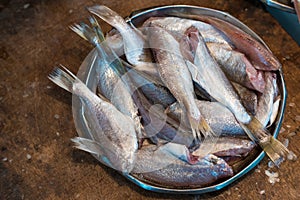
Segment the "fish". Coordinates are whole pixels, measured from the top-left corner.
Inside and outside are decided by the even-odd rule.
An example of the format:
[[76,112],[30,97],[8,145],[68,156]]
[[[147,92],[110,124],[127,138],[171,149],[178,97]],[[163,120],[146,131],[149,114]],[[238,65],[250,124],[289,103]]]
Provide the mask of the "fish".
[[[94,31],[85,24],[77,25],[71,28],[77,33],[90,42],[96,47],[100,56],[100,63],[96,70],[99,77],[98,89],[104,97],[108,98],[121,111],[135,120],[136,128],[140,144],[144,138],[150,138],[154,143],[159,143],[159,139],[187,144],[188,146],[192,144],[192,139],[185,136],[187,134],[181,134],[176,137],[177,129],[174,128],[166,123],[163,118],[157,116],[153,109],[155,109],[151,103],[137,90],[141,85],[141,91],[146,90],[145,93],[153,99],[154,98],[162,100],[162,104],[169,101],[174,102],[175,100],[171,93],[159,85],[155,86],[152,82],[144,78],[136,72],[135,68],[129,68],[130,65],[118,58],[112,49],[107,45],[99,25],[95,19],[91,16],[90,21],[93,25]],[[141,128],[140,117],[138,114],[138,108],[141,115],[143,126]],[[144,129],[144,133],[140,132],[142,128]],[[161,117],[164,113],[159,113]],[[145,87],[146,84],[149,87]]]
[[281,69],[282,67],[280,63],[276,57],[272,53],[269,49],[268,49],[261,43],[255,39],[250,35],[239,28],[228,22],[215,17],[202,15],[196,15],[184,13],[180,13],[176,11],[169,13],[174,16],[192,19],[201,21],[209,24],[213,26],[223,33],[228,38],[238,51],[246,55],[250,60],[250,61],[256,69],[266,71],[275,71]]
[[204,158],[208,155],[212,154],[219,157],[225,157],[227,158],[232,157],[234,158],[239,157],[241,158],[246,156],[257,146],[254,142],[248,139],[231,137],[220,137],[218,138],[212,138],[206,139],[206,141],[200,144],[200,146],[194,150],[189,149],[184,145],[170,142],[158,147],[158,150],[155,152],[167,152],[175,157],[192,165],[198,163],[199,159]]
[[142,137],[140,119],[140,117],[138,113],[138,109],[133,100],[127,84],[127,81],[122,78],[126,72],[126,70],[123,65],[120,59],[116,54],[110,47],[106,42],[105,38],[100,26],[97,21],[94,17],[90,17],[89,20],[92,25],[92,28],[85,24],[86,23],[76,24],[70,27],[72,30],[84,39],[90,42],[96,48],[98,55],[98,61],[96,69],[97,77],[98,81],[97,88],[99,93],[107,99],[120,111],[124,114],[129,116],[135,121],[135,125],[138,136],[140,138]]
[[144,95],[138,90],[135,90],[133,96],[134,100],[139,109],[141,116],[141,120],[143,127],[144,133],[144,137],[150,139],[154,143],[158,145],[163,144],[168,142],[172,142],[184,145],[188,147],[193,148],[198,144],[194,142],[194,138],[190,132],[180,127],[177,122],[171,121],[171,123],[167,122],[171,120],[164,114],[162,106],[156,105],[152,105]]
[[236,91],[241,100],[242,104],[245,108],[250,114],[255,115],[257,111],[258,98],[256,93],[252,90],[250,90],[237,83],[233,82],[231,82],[231,83],[233,87]]
[[[236,136],[234,137],[246,136],[246,134],[243,129],[235,118],[235,117],[229,109],[220,103],[219,102],[215,102],[205,101],[196,100],[196,104],[201,113],[213,131],[217,136]],[[166,114],[170,117],[177,120],[180,120],[183,113],[184,112],[178,103],[179,102],[175,102],[175,103],[169,106],[165,111]]]
[[95,150],[97,154],[105,157],[109,162],[111,167],[124,173],[128,173],[133,169],[136,158],[136,153],[138,148],[137,135],[133,119],[122,113],[113,105],[109,102],[103,100],[94,93],[82,82],[73,74],[69,70],[64,67],[60,68],[56,67],[49,75],[48,78],[53,82],[62,88],[78,96],[81,100],[87,113],[88,111],[90,129],[94,131],[91,134],[91,138],[84,138],[88,140],[74,139],[74,141],[78,141],[76,145],[80,149],[90,152]]
[[265,91],[260,95],[258,99],[257,112],[255,116],[264,126],[268,126],[267,125],[271,118],[273,110],[274,102],[274,101],[278,96],[278,90],[277,81],[276,83],[277,78],[276,74],[271,72],[267,72],[269,73],[265,73],[266,83]]
[[185,32],[189,27],[193,26],[197,28],[203,35],[205,42],[208,42],[222,44],[230,46],[230,40],[221,32],[220,31],[209,24],[196,20],[187,19],[175,17],[151,17],[145,21],[142,26],[143,27],[157,26],[166,30],[172,34],[177,41],[180,41]]
[[195,97],[192,79],[189,71],[186,65],[185,61],[182,57],[180,51],[179,44],[172,35],[162,28],[153,26],[148,28],[148,36],[149,42],[155,58],[157,63],[157,69],[162,81],[186,112],[187,117],[183,117],[188,119],[189,125],[191,127],[194,138],[202,138],[201,134],[205,136],[210,135],[214,135],[206,121],[205,121],[196,105],[195,101]]
[[274,103],[273,102],[272,112],[270,118],[270,119],[267,126],[268,128],[273,125],[273,124],[278,116],[278,114],[280,106],[281,101],[281,97],[280,95],[276,97]]
[[263,72],[264,71],[256,70],[248,59],[244,54],[234,50],[230,46],[229,48],[221,44],[213,43],[207,43],[207,46],[211,54],[219,64],[221,68],[230,81],[236,82],[243,86],[247,87],[247,88],[255,90],[261,93],[264,91],[265,83]]
[[193,62],[186,62],[192,76],[193,80],[201,86],[217,101],[221,103],[230,109],[234,114],[238,121],[244,123],[248,123],[251,119],[251,118],[241,103],[240,98],[235,91],[233,87],[220,67],[213,57],[211,55],[200,33],[195,27],[191,27],[186,31],[193,32],[194,36],[194,41],[198,41],[197,42],[196,50],[194,50],[195,54]]
[[219,157],[244,157],[248,155],[256,146],[256,144],[252,141],[248,139],[245,139],[233,137],[220,137],[215,140],[206,140],[206,142],[202,144],[201,145],[198,149],[192,152],[192,156],[202,157],[206,156],[206,149],[211,149],[210,152],[212,154]]
[[210,54],[210,53],[202,37],[200,32],[195,28],[191,27],[198,39],[198,44],[195,53],[194,63],[188,62],[187,66],[192,74],[193,80],[203,87],[212,97],[225,106],[231,111],[251,140],[259,144],[261,148],[265,151],[272,161],[278,166],[284,159],[289,153],[289,150],[285,146],[272,136],[268,130],[262,125],[258,119],[248,113],[242,104],[239,97],[234,90],[231,84],[217,63]]
[[105,40],[109,47],[116,53],[118,57],[124,56],[125,54],[124,49],[124,45],[122,35],[115,29],[110,30],[112,31],[107,32],[106,37],[105,35]]
[[125,65],[126,69],[129,74],[130,77],[136,88],[139,88],[144,95],[149,101],[152,105],[157,104],[162,106],[165,108],[174,103],[176,100],[174,97],[166,87],[159,83],[155,83],[151,80],[139,73],[135,68],[130,66],[131,65]]
[[[142,71],[151,75],[156,72],[155,68],[153,65],[151,52],[149,48],[148,44],[142,32],[137,29],[133,29],[121,16],[114,11],[107,7],[103,5],[96,5],[87,8],[89,12],[97,16],[118,30],[122,37],[125,56],[128,62]],[[159,77],[158,75],[154,77]]]
[[215,182],[220,179],[229,177],[233,176],[233,171],[231,167],[222,159],[210,154],[203,158],[197,160],[194,164],[190,164],[173,156],[168,151],[162,150],[154,145],[145,146],[137,152],[137,161],[135,166],[132,172],[133,175],[152,182],[159,185],[166,185],[173,188],[183,188],[200,187],[207,186]]

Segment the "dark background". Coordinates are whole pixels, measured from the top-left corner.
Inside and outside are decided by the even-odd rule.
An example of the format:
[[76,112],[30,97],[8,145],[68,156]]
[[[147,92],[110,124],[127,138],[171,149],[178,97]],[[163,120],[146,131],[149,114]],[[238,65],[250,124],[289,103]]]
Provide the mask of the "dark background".
[[[0,199],[202,199],[299,199],[300,179],[299,161],[283,163],[279,169],[270,169],[279,173],[280,182],[271,186],[265,173],[269,159],[265,158],[257,168],[229,187],[222,191],[204,195],[175,195],[159,194],[141,189],[114,171],[100,164],[90,155],[81,151],[73,149],[70,139],[76,135],[71,108],[71,95],[56,86],[48,80],[47,76],[55,65],[62,63],[76,73],[81,63],[92,47],[72,32],[68,26],[86,19],[89,15],[84,6],[96,4],[104,4],[110,7],[124,17],[129,15],[132,11],[152,6],[176,4],[185,4],[202,6],[221,10],[229,13],[239,19],[257,33],[267,44],[282,64],[289,96],[282,131],[279,137],[281,141],[289,137],[289,149],[299,155],[299,116],[300,56],[299,47],[272,17],[269,13],[265,12],[261,5],[255,1],[227,0],[187,0],[183,1],[171,0],[120,1],[114,0],[99,1],[69,0],[28,1],[14,0],[1,0],[0,5]],[[104,31],[108,31],[111,27],[101,21]],[[290,136],[293,131],[296,135]]]

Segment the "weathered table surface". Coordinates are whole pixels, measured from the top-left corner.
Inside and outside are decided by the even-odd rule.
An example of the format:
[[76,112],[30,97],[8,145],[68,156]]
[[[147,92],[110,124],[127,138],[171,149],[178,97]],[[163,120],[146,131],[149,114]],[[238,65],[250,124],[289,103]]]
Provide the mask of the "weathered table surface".
[[[176,195],[160,194],[144,190],[135,185],[113,170],[101,165],[89,154],[73,149],[70,139],[76,135],[71,108],[71,95],[56,86],[48,80],[47,76],[54,66],[61,63],[70,68],[73,73],[77,71],[80,64],[92,47],[69,30],[68,25],[85,20],[88,16],[85,6],[96,4],[104,4],[110,7],[125,17],[135,10],[153,6],[175,4],[187,4],[207,7],[221,10],[227,12],[241,20],[259,35],[267,44],[282,64],[288,92],[288,97],[282,132],[278,138],[282,141],[289,137],[289,149],[299,155],[300,151],[298,144],[300,140],[299,134],[300,96],[300,51],[299,47],[277,22],[254,1],[222,0],[183,1],[171,0],[121,1],[113,0],[107,1],[57,0],[47,1],[5,0],[0,2],[0,160],[0,199],[203,199],[300,199],[300,174],[299,161],[283,163],[279,169],[269,169],[279,173],[280,182],[273,185],[268,182],[268,178],[264,173],[267,167],[268,159],[264,158],[259,166],[237,182],[223,190],[212,194],[200,195]],[[111,27],[101,21],[104,31],[108,31]],[[290,136],[293,131],[295,136]]]

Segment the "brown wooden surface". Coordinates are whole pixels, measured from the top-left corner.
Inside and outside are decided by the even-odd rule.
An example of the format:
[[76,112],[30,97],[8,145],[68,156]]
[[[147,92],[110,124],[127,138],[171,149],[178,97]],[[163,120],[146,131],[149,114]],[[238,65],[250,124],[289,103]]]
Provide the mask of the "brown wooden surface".
[[[284,130],[278,138],[282,141],[292,132],[296,132],[295,136],[289,138],[289,149],[300,155],[299,142],[300,88],[300,54],[299,47],[271,16],[266,12],[255,1],[225,0],[203,0],[199,1],[189,0],[184,1],[170,0],[121,1],[113,0],[107,1],[61,0],[37,0],[33,1],[19,0],[1,0],[0,5],[0,158],[0,199],[203,199],[300,199],[300,174],[299,161],[283,163],[279,169],[271,169],[279,173],[280,182],[272,185],[268,182],[268,178],[264,172],[267,168],[268,158],[264,159],[258,167],[234,184],[219,192],[205,195],[176,195],[160,194],[144,190],[130,182],[113,170],[101,165],[89,154],[73,149],[70,139],[76,135],[71,108],[71,95],[54,85],[47,78],[54,65],[61,63],[70,68],[72,72],[77,72],[79,66],[92,47],[69,30],[68,26],[76,22],[85,21],[88,16],[85,6],[96,4],[104,4],[110,7],[125,17],[135,10],[153,6],[173,4],[190,4],[223,10],[238,18],[258,34],[267,44],[283,65],[283,69],[289,95],[283,125]],[[101,21],[104,31],[108,31],[110,27]]]

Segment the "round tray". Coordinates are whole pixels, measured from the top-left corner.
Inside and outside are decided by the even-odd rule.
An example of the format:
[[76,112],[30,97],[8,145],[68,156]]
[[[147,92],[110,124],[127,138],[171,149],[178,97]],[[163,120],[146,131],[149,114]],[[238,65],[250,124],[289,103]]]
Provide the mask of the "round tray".
[[[146,20],[150,17],[157,16],[163,17],[164,16],[171,16],[173,11],[194,14],[198,14],[216,17],[233,24],[246,32],[261,43],[267,48],[268,48],[261,38],[245,25],[237,19],[226,13],[220,11],[207,8],[183,5],[174,5],[170,6],[166,6],[146,9],[134,12],[130,16],[126,18],[126,21],[138,27]],[[221,189],[227,186],[246,174],[251,170],[264,158],[265,154],[262,150],[258,149],[256,153],[250,157],[244,166],[237,171],[233,177],[223,180],[207,187],[175,189],[167,186],[162,186],[154,184],[146,180],[144,180],[133,174],[122,174],[128,179],[139,186],[147,190],[158,192],[180,194],[198,194],[216,191]],[[96,92],[96,84],[95,72],[97,57],[95,49],[90,52],[81,65],[77,75],[92,91]],[[80,100],[77,96],[73,95],[72,105],[73,115],[77,132],[80,137],[89,138],[88,120],[85,116],[84,108]],[[283,118],[286,102],[287,93],[283,76],[281,69],[277,73],[278,80],[277,81],[281,96],[279,111],[276,120],[270,128],[269,130],[275,138],[278,136]]]

